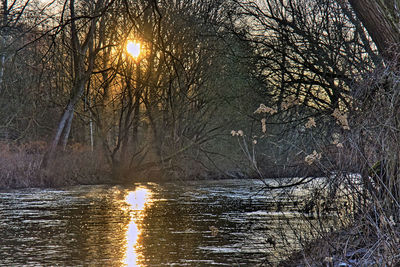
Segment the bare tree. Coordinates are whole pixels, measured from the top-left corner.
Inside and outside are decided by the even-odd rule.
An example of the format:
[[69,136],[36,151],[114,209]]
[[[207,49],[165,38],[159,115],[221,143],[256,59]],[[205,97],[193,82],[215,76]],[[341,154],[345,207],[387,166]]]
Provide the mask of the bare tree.
[[[201,165],[200,154],[206,153],[202,147],[222,131],[222,125],[227,122],[221,118],[214,119],[215,110],[221,109],[223,91],[216,87],[215,81],[224,80],[223,71],[229,68],[221,51],[226,47],[218,35],[217,29],[221,30],[221,20],[227,18],[216,15],[223,9],[218,1],[165,1],[156,5],[152,2],[146,1],[130,2],[122,1],[123,5],[118,7],[119,17],[115,21],[124,26],[111,33],[109,39],[119,39],[124,45],[128,40],[141,42],[143,51],[139,58],[134,59],[127,54],[125,46],[114,46],[114,50],[103,51],[97,63],[98,70],[91,81],[92,89],[92,111],[98,130],[99,138],[117,177],[152,169],[158,172],[179,172],[184,165],[194,161]],[[115,56],[111,60],[111,52]]]
[[[75,0],[71,0],[65,3],[69,10],[69,17],[68,21],[69,25],[70,43],[72,58],[72,65],[73,79],[70,91],[70,98],[63,114],[60,120],[53,139],[43,159],[42,166],[46,167],[48,160],[52,158],[56,149],[59,144],[62,134],[63,136],[63,146],[65,146],[69,136],[72,120],[74,115],[74,111],[84,92],[86,85],[92,74],[97,53],[101,50],[104,40],[100,39],[95,45],[94,40],[95,34],[99,34],[100,38],[104,33],[104,27],[105,19],[104,14],[112,1],[102,0],[86,3],[87,13],[77,13],[75,8],[76,4]],[[82,18],[89,18],[88,20]]]
[[17,49],[10,49],[14,46],[16,46],[15,40],[18,35],[15,30],[21,23],[25,23],[26,28],[32,30],[32,26],[37,26],[33,25],[28,26],[27,21],[24,21],[24,14],[30,3],[30,0],[22,1],[22,3],[16,0],[14,0],[10,3],[6,0],[2,0],[2,18],[0,26],[0,94],[3,90],[3,79],[5,67],[7,59],[11,57],[13,50],[15,51]]
[[[259,125],[262,118],[269,140],[266,145],[273,152],[263,158],[266,171],[273,169],[273,165],[278,162],[281,167],[296,170],[294,162],[302,164],[305,156],[316,148],[323,149],[333,141],[332,133],[343,131],[332,114],[336,112],[347,113],[351,107],[353,97],[352,86],[375,68],[382,65],[382,61],[374,47],[372,42],[349,6],[341,5],[337,2],[328,0],[320,1],[294,0],[284,1],[274,0],[261,2],[234,1],[237,10],[232,15],[231,30],[244,42],[249,44],[255,52],[253,56],[256,69],[252,76],[263,84],[256,90],[260,103],[256,104],[253,111],[262,103],[269,107],[272,114],[252,115]],[[312,127],[306,128],[309,122],[313,122]],[[260,154],[264,154],[261,149]]]

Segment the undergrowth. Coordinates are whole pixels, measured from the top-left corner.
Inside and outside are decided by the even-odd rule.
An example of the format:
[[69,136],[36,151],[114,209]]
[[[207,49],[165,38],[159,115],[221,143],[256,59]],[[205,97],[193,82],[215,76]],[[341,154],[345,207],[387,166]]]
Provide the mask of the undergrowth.
[[55,187],[82,184],[94,184],[110,182],[110,177],[106,162],[100,153],[94,153],[89,148],[78,145],[69,146],[66,151],[59,151],[56,157],[54,158],[46,169],[41,168],[41,163],[46,146],[45,142],[32,142],[19,145],[12,145],[4,143],[0,145],[0,189],[35,187]]

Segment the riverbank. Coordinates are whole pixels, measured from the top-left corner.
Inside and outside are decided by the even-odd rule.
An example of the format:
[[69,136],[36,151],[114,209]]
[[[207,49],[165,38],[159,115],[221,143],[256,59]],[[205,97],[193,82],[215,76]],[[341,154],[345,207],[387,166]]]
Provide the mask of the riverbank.
[[[45,169],[41,168],[41,163],[48,144],[42,141],[32,141],[32,142],[16,145],[12,143],[0,142],[0,189],[36,187],[58,187],[74,185],[129,183],[133,181],[141,182],[156,181],[194,180],[213,180],[254,178],[259,179],[261,174],[252,171],[247,162],[235,161],[219,164],[218,167],[206,166],[201,162],[194,161],[190,159],[185,160],[177,159],[173,162],[142,162],[136,169],[133,165],[128,171],[122,171],[118,168],[112,168],[104,155],[104,151],[99,148],[93,152],[90,147],[77,143],[70,145],[64,151],[57,151],[54,158],[50,160]],[[310,166],[302,160],[285,165],[280,165],[264,162],[260,168],[263,178],[280,178],[306,176],[323,176],[322,171],[314,166]]]
[[40,167],[44,152],[40,144],[36,146],[31,145],[30,147],[22,146],[2,146],[0,157],[0,189],[37,187],[57,187],[75,185],[94,184],[109,183],[111,179],[105,160],[97,153],[92,153],[86,149],[74,147],[65,152],[60,152],[57,156],[49,165],[46,169]]
[[316,240],[314,240],[308,244],[300,251],[295,252],[286,260],[282,262],[278,266],[294,266],[298,267],[313,266],[345,267],[364,266],[400,266],[400,225],[394,222],[393,218],[387,218],[381,215],[376,217],[377,214],[372,211],[355,216],[353,224],[345,229],[343,229],[322,235]]
[[112,172],[112,168],[101,151],[91,151],[91,149],[77,144],[70,146],[64,151],[58,151],[54,158],[51,160],[46,168],[41,168],[41,163],[46,150],[47,144],[43,142],[34,142],[17,146],[8,144],[0,143],[0,189],[10,189],[35,187],[42,188],[52,188],[77,185],[114,184],[119,184],[135,182],[144,182],[184,180],[214,180],[250,178],[247,174],[238,170],[222,172],[215,172],[182,166],[191,171],[186,173],[183,167],[180,174],[169,170],[164,171],[161,166],[154,164],[143,164],[150,166],[137,170],[133,170],[126,172]]

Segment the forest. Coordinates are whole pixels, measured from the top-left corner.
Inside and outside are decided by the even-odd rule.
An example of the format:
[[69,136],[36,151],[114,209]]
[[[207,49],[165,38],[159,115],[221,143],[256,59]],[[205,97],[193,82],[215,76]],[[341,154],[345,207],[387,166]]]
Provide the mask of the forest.
[[[351,208],[347,209],[341,232],[320,232],[316,242],[310,244],[302,251],[315,251],[292,256],[294,262],[317,262],[333,261],[329,255],[346,255],[345,250],[357,252],[360,265],[370,264],[373,257],[377,266],[396,266],[400,261],[399,241],[400,235],[400,120],[399,67],[400,19],[399,0],[155,0],[1,0],[0,43],[0,188],[53,187],[82,184],[116,184],[140,181],[169,181],[240,178],[277,178],[277,185],[264,184],[267,190],[293,187],[310,182],[317,177],[325,177],[324,192],[317,190],[307,202],[310,209],[338,209],[345,197]],[[278,180],[283,177],[301,177],[294,180]]]

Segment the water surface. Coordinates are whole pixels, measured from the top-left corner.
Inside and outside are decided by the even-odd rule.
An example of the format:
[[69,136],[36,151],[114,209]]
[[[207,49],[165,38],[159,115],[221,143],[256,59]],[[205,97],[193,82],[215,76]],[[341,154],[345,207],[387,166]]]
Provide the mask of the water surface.
[[272,193],[263,191],[263,182],[256,180],[225,180],[159,184],[153,183],[143,183],[130,186],[82,186],[59,189],[32,189],[5,191],[0,193],[0,266],[202,266],[249,266],[266,265],[281,260],[288,251],[299,247],[298,239],[309,235],[309,229],[316,227],[303,220],[308,216],[298,211],[298,203],[279,192]]

